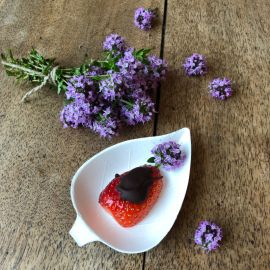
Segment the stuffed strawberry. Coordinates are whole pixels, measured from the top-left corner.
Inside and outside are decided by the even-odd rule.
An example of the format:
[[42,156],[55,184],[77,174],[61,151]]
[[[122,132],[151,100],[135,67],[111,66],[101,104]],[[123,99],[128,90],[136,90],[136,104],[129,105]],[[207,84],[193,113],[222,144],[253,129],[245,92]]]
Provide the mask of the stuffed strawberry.
[[116,174],[115,177],[106,187],[101,193],[99,197],[99,202],[102,207],[109,212],[120,225],[124,227],[132,227],[141,221],[149,212],[157,200],[162,189],[163,184],[162,177],[158,168],[151,166],[143,166],[132,169],[132,170],[121,175]]

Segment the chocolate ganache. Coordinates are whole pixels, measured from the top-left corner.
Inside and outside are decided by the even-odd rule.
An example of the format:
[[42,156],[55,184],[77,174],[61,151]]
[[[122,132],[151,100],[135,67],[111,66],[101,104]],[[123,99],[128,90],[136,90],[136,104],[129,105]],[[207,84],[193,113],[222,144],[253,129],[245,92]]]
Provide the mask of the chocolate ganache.
[[[144,201],[146,199],[149,187],[151,186],[153,182],[153,178],[151,177],[152,173],[151,167],[136,167],[120,177],[120,182],[116,188],[120,193],[120,198],[135,203],[140,203]],[[119,175],[115,175],[118,176],[119,178]]]

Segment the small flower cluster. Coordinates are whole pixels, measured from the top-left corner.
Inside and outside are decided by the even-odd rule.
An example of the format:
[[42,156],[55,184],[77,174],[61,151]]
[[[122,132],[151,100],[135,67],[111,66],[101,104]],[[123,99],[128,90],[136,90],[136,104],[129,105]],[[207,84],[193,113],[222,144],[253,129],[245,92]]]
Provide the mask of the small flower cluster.
[[[205,56],[202,55],[197,53],[193,53],[190,57],[186,58],[185,62],[183,65],[186,75],[191,77],[192,76],[204,76],[207,72],[207,66]],[[225,100],[230,97],[232,96],[231,80],[225,77],[223,78],[217,78],[213,79],[209,85],[209,92],[211,95],[213,97],[220,100]]]
[[156,13],[151,9],[146,9],[142,7],[139,7],[141,8],[136,9],[134,16],[134,22],[135,26],[142,30],[147,31],[151,29],[152,27],[153,21],[156,17]]
[[211,83],[209,85],[209,91],[212,96],[213,97],[217,99],[224,100],[232,96],[231,80],[225,77],[223,78],[217,78],[213,79]]
[[156,145],[151,151],[151,152],[154,156],[148,159],[149,164],[150,163],[154,163],[158,167],[162,166],[166,170],[173,170],[179,168],[182,164],[185,157],[184,156],[181,150],[181,146],[175,142],[174,141],[170,141],[160,144]]
[[200,54],[196,53],[193,53],[190,57],[186,58],[185,62],[183,65],[184,68],[187,76],[201,76],[205,75],[207,71],[206,60],[204,56]]
[[75,128],[82,126],[100,134],[100,136],[110,138],[118,134],[119,128],[123,125],[134,125],[150,121],[153,115],[155,106],[150,96],[151,92],[157,88],[159,82],[164,79],[167,71],[167,64],[161,59],[155,56],[147,54],[151,51],[147,49],[143,49],[136,51],[134,48],[128,47],[123,38],[115,34],[111,34],[105,40],[103,46],[106,56],[105,61],[96,61],[89,68],[88,72],[82,75],[74,76],[68,81],[66,95],[67,100],[71,102],[63,108],[59,118],[63,123],[64,127],[70,127]]
[[126,44],[124,38],[116,34],[112,34],[108,36],[107,36],[103,44],[103,50],[106,51],[122,52],[125,51],[126,47]]
[[202,221],[199,225],[195,233],[194,239],[195,243],[201,247],[208,252],[216,249],[220,246],[220,242],[222,239],[222,231],[220,227],[214,223],[207,221]]

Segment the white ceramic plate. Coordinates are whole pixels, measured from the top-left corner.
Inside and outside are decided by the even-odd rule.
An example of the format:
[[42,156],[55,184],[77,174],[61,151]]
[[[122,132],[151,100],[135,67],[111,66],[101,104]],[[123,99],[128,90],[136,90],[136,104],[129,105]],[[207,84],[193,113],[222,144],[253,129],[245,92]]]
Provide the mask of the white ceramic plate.
[[[91,158],[82,165],[73,177],[71,185],[71,196],[72,202],[77,214],[76,220],[70,232],[71,235],[79,246],[95,241],[100,241],[118,251],[126,253],[137,253],[146,251],[157,245],[166,235],[174,224],[183,202],[186,192],[189,179],[191,159],[191,143],[190,130],[186,127],[175,132],[161,136],[142,138],[123,142],[112,146],[102,151]],[[99,194],[114,177],[116,173],[121,174],[133,168],[146,164],[147,159],[151,156],[151,150],[155,145],[172,140],[181,144],[186,157],[182,167],[174,171],[165,171],[161,169],[161,172],[164,177],[164,184],[163,189],[158,200],[145,219],[133,227],[129,228],[122,228],[98,203]]]

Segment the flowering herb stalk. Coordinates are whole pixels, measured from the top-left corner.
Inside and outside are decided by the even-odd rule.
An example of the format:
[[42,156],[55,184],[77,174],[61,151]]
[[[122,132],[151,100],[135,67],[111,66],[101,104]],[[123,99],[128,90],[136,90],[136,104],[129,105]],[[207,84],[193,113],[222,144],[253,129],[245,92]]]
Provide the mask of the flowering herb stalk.
[[166,170],[173,170],[179,168],[182,164],[185,157],[182,151],[181,150],[181,145],[173,141],[169,141],[161,144],[156,145],[151,151],[151,152],[154,156],[148,159],[147,163],[154,163],[157,167],[161,167],[161,166]]
[[[75,68],[61,68],[55,63],[55,59],[46,59],[41,55],[34,49],[32,49],[29,54],[27,58],[23,58],[19,59],[14,58],[11,49],[8,54],[1,54],[1,62],[5,68],[8,76],[14,76],[17,80],[24,81],[29,81],[36,84],[44,86],[46,84],[50,84],[56,86],[58,90],[58,94],[65,92],[67,85],[68,81],[72,76],[86,73],[90,63],[83,64],[79,67]],[[27,99],[23,99],[24,102]]]
[[56,86],[58,90],[58,94],[64,93],[68,102],[61,111],[60,115],[60,119],[64,127],[69,127],[76,128],[82,126],[100,134],[100,136],[110,138],[119,133],[119,128],[125,125],[135,125],[140,123],[144,123],[151,120],[154,113],[154,104],[151,98],[151,94],[157,87],[161,80],[165,79],[167,69],[167,65],[165,61],[153,55],[150,55],[150,49],[136,49],[128,46],[122,37],[116,34],[110,34],[105,40],[103,44],[104,58],[100,60],[92,60],[76,68],[64,68],[57,65],[54,59],[46,59],[35,50],[33,49],[27,58],[15,59],[10,51],[7,55],[1,54],[2,62],[8,75],[16,77],[19,80],[28,81],[39,84],[23,97],[23,102],[32,94],[42,88],[44,85],[49,84]]

